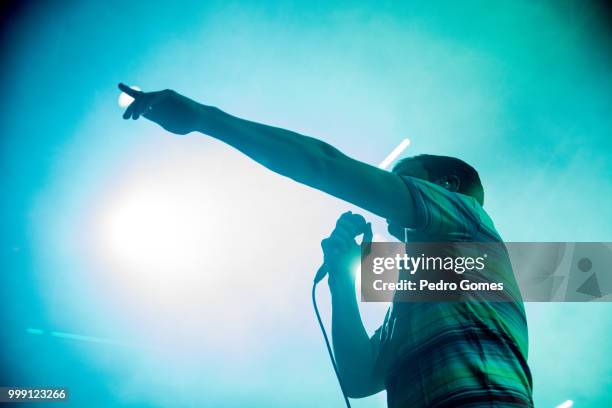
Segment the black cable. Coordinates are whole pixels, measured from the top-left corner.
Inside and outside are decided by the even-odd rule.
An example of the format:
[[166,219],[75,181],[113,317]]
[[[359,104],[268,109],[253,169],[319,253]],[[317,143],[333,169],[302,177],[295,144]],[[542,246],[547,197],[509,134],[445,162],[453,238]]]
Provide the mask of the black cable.
[[351,408],[350,403],[345,391],[341,378],[333,353],[326,331],[319,312],[316,301],[316,288],[319,281],[315,278],[312,288],[312,300],[315,313],[321,330],[324,338],[331,362],[340,386],[341,391],[343,395],[347,408]]

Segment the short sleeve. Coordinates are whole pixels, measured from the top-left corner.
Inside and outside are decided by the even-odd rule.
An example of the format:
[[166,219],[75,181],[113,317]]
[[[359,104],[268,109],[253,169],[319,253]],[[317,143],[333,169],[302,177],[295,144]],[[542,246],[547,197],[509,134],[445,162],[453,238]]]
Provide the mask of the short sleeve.
[[436,240],[453,242],[458,241],[481,241],[483,235],[490,235],[487,241],[491,239],[498,240],[498,235],[495,231],[491,221],[480,205],[474,198],[458,193],[451,192],[436,184],[409,176],[401,176],[413,198],[415,214],[418,221],[416,227],[409,230],[409,234]]

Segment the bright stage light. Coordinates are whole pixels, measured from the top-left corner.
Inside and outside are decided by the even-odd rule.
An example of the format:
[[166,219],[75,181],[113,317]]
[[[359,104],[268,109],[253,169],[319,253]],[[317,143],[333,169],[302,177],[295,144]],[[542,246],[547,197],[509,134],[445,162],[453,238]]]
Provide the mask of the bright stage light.
[[198,242],[202,245],[198,232],[192,228],[193,220],[201,217],[203,213],[197,213],[193,207],[186,206],[182,199],[175,192],[153,189],[136,185],[132,186],[117,197],[108,209],[105,238],[109,250],[124,261],[131,265],[137,265],[142,263],[144,259],[154,259],[156,265],[169,264],[179,268],[189,265],[184,262],[185,257],[189,254],[188,242]]
[[[133,102],[134,98],[123,92],[121,92],[118,98],[118,103],[119,107],[124,108],[126,108]],[[137,86],[130,86],[130,88],[136,90],[140,91],[142,89]]]
[[[321,256],[318,241],[328,232],[330,219],[316,215],[341,212],[342,205],[321,194],[305,188],[286,178],[272,176],[259,165],[229,152],[223,146],[205,143],[196,138],[177,139],[168,138],[157,141],[161,145],[147,147],[119,168],[99,197],[90,214],[90,246],[92,267],[100,273],[101,285],[115,301],[132,309],[129,316],[143,317],[144,333],[154,332],[159,337],[180,337],[182,333],[189,333],[188,340],[180,340],[182,349],[201,347],[202,342],[221,348],[231,348],[246,335],[252,336],[258,324],[251,316],[262,316],[274,309],[275,319],[288,326],[295,325],[294,310],[285,306],[296,301],[296,290],[309,282]],[[390,165],[410,143],[404,140],[385,161]],[[168,319],[162,325],[153,317],[162,315]],[[224,324],[224,333],[209,329]],[[376,233],[374,241],[385,241],[384,237]],[[253,338],[249,347],[258,347],[258,342]],[[308,203],[308,214],[304,214],[303,203]]]
[[400,144],[377,166],[381,169],[386,170],[399,156],[411,143],[410,139],[406,138],[400,142]]
[[[125,168],[121,168],[100,194],[98,202],[89,215],[91,263],[114,298],[144,316],[169,316],[167,334],[187,332],[194,343],[205,341],[219,347],[231,347],[228,336],[238,341],[258,324],[251,316],[264,314],[273,308],[278,319],[294,312],[285,305],[295,300],[295,287],[311,280],[310,271],[315,269],[320,255],[318,242],[329,221],[321,216],[321,225],[312,222],[315,216],[304,216],[301,204],[306,202],[315,214],[329,205],[324,196],[304,188],[285,178],[272,176],[260,166],[226,150],[223,146],[206,143],[197,138],[159,140],[161,145],[141,151]],[[150,317],[145,323],[152,332],[163,326]],[[224,332],[211,332],[210,328],[220,324],[225,326]],[[301,264],[313,266],[296,268],[295,263]],[[287,317],[287,325],[293,318]]]
[[218,192],[219,185],[211,185],[210,179],[202,176],[209,171],[204,160],[194,155],[186,155],[184,151],[176,153],[166,150],[164,154],[156,153],[149,159],[147,152],[131,167],[122,172],[122,177],[101,195],[100,202],[92,216],[94,232],[94,250],[98,261],[111,277],[134,294],[138,293],[160,299],[180,301],[202,285],[210,265],[205,264],[210,252],[218,250],[219,240],[224,237],[220,216],[226,215],[215,198]]
[[558,408],[569,408],[573,407],[573,402],[572,400],[568,400],[562,403],[555,407]]

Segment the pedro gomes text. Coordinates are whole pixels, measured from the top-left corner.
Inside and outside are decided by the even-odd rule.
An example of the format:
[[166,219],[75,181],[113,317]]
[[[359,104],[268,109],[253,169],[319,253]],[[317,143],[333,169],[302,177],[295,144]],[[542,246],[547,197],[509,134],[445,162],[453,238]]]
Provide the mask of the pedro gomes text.
[[[380,275],[387,271],[400,270],[414,275],[418,271],[426,271],[430,270],[451,272],[461,275],[468,271],[481,271],[485,268],[486,254],[480,257],[456,257],[426,256],[422,254],[416,257],[405,254],[397,254],[393,256],[372,258],[372,273]],[[503,282],[471,282],[467,278],[457,282],[447,282],[443,280],[432,282],[422,278],[418,282],[406,279],[401,279],[395,282],[386,282],[377,278],[373,283],[373,288],[378,291],[392,291],[397,290],[406,291],[454,291],[458,290],[471,291],[503,291]]]

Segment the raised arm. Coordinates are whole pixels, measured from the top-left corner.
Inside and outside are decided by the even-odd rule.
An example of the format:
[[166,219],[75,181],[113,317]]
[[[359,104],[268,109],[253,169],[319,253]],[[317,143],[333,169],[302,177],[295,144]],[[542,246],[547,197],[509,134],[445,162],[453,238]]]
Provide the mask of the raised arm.
[[120,89],[135,98],[124,114],[125,119],[142,116],[155,122],[172,133],[185,134],[196,131],[209,135],[232,146],[259,163],[277,173],[342,199],[382,217],[407,226],[415,225],[410,194],[399,176],[351,158],[332,146],[320,140],[291,131],[238,118],[213,107],[200,104],[171,90],[155,92],[139,92],[120,83]]

